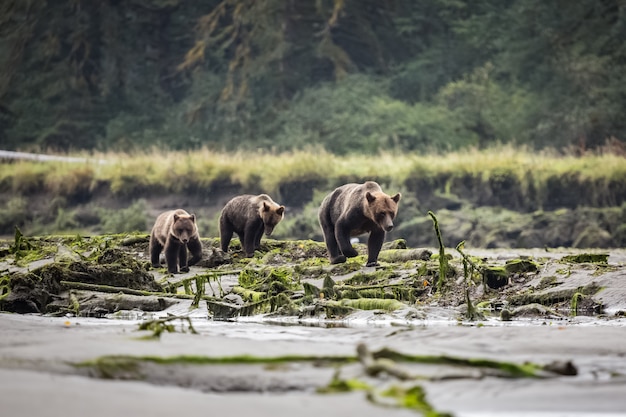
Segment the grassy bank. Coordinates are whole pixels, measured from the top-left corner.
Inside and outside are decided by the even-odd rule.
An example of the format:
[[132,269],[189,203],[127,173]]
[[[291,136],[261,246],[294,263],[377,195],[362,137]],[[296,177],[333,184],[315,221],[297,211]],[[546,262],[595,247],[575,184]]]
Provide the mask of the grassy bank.
[[[504,146],[495,148],[438,154],[400,154],[391,152],[374,155],[339,156],[317,149],[285,153],[246,152],[219,153],[204,149],[191,152],[164,152],[154,150],[132,155],[115,153],[83,155],[85,162],[6,161],[0,164],[0,194],[5,198],[0,210],[0,234],[12,234],[14,224],[24,226],[26,233],[52,233],[84,230],[86,226],[101,225],[94,231],[112,233],[148,229],[153,218],[149,208],[141,199],[170,198],[170,202],[152,210],[175,204],[200,210],[201,228],[205,235],[216,235],[216,214],[227,197],[243,193],[267,193],[290,209],[285,222],[277,231],[281,237],[320,239],[315,212],[323,195],[342,183],[377,180],[388,193],[403,192],[398,223],[410,226],[413,244],[421,244],[417,236],[424,227],[430,227],[426,214],[428,210],[451,210],[456,220],[449,228],[471,233],[458,222],[471,223],[481,234],[473,241],[482,245],[495,220],[509,241],[518,242],[517,236],[532,223],[541,229],[547,227],[544,223],[563,217],[558,210],[569,209],[568,231],[582,215],[589,221],[576,227],[577,235],[565,240],[554,240],[555,244],[572,244],[583,231],[592,226],[611,235],[625,235],[626,171],[626,158],[613,153],[599,153],[576,156]],[[510,225],[517,216],[508,212],[534,216],[524,219],[512,233]],[[507,212],[478,212],[481,207],[503,209]],[[613,210],[608,214],[591,212],[587,209]],[[542,215],[537,217],[537,212],[557,212],[555,216]],[[105,203],[116,201],[116,207],[107,207]],[[540,240],[532,238],[533,245],[541,244]],[[620,244],[620,237],[609,244]],[[563,235],[559,228],[554,234]]]
[[[80,192],[92,192],[100,187],[107,187],[113,195],[124,196],[153,191],[183,192],[187,190],[205,189],[228,184],[251,190],[260,190],[273,194],[279,193],[286,184],[311,181],[321,186],[332,186],[349,181],[377,180],[393,188],[401,188],[416,182],[443,185],[443,190],[450,192],[462,180],[486,184],[505,183],[517,184],[526,197],[537,197],[529,193],[549,190],[555,181],[581,188],[595,186],[600,189],[589,189],[587,194],[578,196],[582,204],[600,204],[626,183],[626,159],[614,154],[591,154],[581,157],[570,155],[559,155],[545,151],[538,153],[526,149],[507,146],[482,150],[469,150],[444,154],[393,154],[336,156],[319,149],[276,154],[260,152],[256,153],[218,153],[205,149],[195,151],[166,153],[155,150],[141,154],[128,155],[115,153],[84,155],[86,162],[51,162],[21,161],[0,164],[0,191],[23,195],[34,192],[55,194],[65,197],[71,197]],[[102,159],[107,163],[96,163]]]

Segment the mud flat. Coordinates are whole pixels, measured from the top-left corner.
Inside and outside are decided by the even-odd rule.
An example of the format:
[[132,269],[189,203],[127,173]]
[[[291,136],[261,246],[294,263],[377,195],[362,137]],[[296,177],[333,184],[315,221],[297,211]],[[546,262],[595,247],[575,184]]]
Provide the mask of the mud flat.
[[6,312],[0,315],[0,384],[3,394],[2,410],[13,416],[40,415],[62,416],[159,415],[187,412],[271,415],[336,415],[523,416],[618,416],[626,411],[626,251],[520,250],[446,250],[447,269],[443,269],[439,249],[412,249],[392,241],[381,254],[381,267],[364,269],[364,255],[339,266],[330,266],[318,241],[266,242],[253,259],[218,252],[212,240],[205,240],[205,260],[186,274],[172,275],[146,267],[147,241],[144,236],[79,239],[51,238],[6,242],[0,261],[0,304]]
[[[382,322],[349,327],[329,327],[281,326],[240,322],[215,322],[199,317],[192,319],[197,334],[176,332],[163,334],[160,339],[140,339],[149,332],[137,330],[139,321],[3,314],[0,318],[0,384],[3,394],[3,408],[12,415],[105,416],[121,412],[130,415],[169,415],[179,411],[269,415],[340,415],[357,412],[361,415],[415,415],[416,410],[401,407],[398,398],[384,396],[391,387],[407,389],[420,386],[433,410],[458,416],[499,415],[556,415],[599,416],[622,415],[626,407],[626,332],[624,319],[602,320],[583,318],[547,322],[529,321],[465,323],[458,324],[441,320],[406,326],[392,326]],[[361,343],[374,353],[384,348],[405,354],[431,357],[432,363],[389,358],[389,370],[374,374],[358,358],[357,348]],[[437,362],[435,358],[463,358],[519,365],[531,362],[539,366],[555,367],[556,373],[543,370],[536,376],[510,375],[492,367]],[[334,381],[360,382],[367,388],[327,394],[317,392]],[[394,366],[408,376],[399,379],[393,372]]]

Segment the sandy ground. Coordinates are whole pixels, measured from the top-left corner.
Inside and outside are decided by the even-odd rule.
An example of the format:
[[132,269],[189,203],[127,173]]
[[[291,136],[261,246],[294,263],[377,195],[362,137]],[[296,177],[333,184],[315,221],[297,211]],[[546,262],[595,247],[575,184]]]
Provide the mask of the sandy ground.
[[[139,340],[137,321],[123,320],[43,317],[0,314],[0,389],[3,394],[2,407],[7,416],[92,416],[131,415],[170,416],[180,412],[264,416],[311,416],[328,415],[389,416],[420,415],[409,409],[381,407],[368,401],[364,392],[324,395],[315,392],[315,388],[327,385],[335,371],[334,367],[298,363],[274,368],[258,365],[204,365],[164,367],[146,367],[143,381],[105,380],[91,377],[88,371],[69,365],[107,355],[161,356],[194,355],[221,357],[245,354],[270,357],[285,355],[354,355],[357,343],[365,343],[372,351],[385,347],[412,354],[448,355],[472,358],[487,358],[520,363],[527,361],[542,364],[570,359],[578,370],[578,375],[539,379],[511,379],[477,376],[475,371],[425,365],[406,367],[412,374],[451,379],[420,381],[434,409],[458,416],[626,416],[626,319],[601,320],[582,317],[556,321],[516,321],[508,323],[486,321],[479,325],[446,320],[424,321],[407,326],[391,326],[382,322],[334,328],[270,325],[252,322],[213,322],[200,315],[192,320],[199,334],[167,333],[155,341]],[[380,387],[395,383],[391,378],[372,378],[364,375],[359,363],[341,368],[341,376],[360,378]]]

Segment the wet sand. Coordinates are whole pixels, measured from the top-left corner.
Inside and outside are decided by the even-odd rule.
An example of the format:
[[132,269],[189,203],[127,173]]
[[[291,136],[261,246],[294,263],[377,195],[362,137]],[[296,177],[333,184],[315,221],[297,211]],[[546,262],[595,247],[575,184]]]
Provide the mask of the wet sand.
[[[3,408],[12,416],[110,416],[115,414],[156,416],[198,412],[237,415],[282,416],[357,415],[361,416],[398,415],[420,415],[408,409],[381,407],[368,401],[364,392],[341,394],[317,394],[315,388],[329,384],[335,367],[296,363],[274,368],[260,365],[179,365],[162,369],[157,366],[146,367],[143,381],[99,380],[85,370],[70,365],[108,355],[118,355],[171,357],[181,355],[223,357],[247,354],[264,357],[291,355],[337,356],[354,355],[358,343],[364,343],[372,350],[386,347],[405,353],[491,359],[519,363],[530,361],[541,364],[571,359],[579,375],[540,379],[519,379],[478,376],[469,371],[429,365],[405,366],[413,374],[432,377],[450,376],[452,379],[418,381],[426,390],[427,398],[436,410],[460,416],[626,416],[626,319],[605,320],[583,317],[553,321],[529,320],[508,322],[486,321],[479,325],[448,320],[419,321],[405,326],[392,326],[382,320],[333,328],[270,325],[252,322],[213,322],[204,317],[200,311],[192,321],[199,334],[165,332],[159,340],[139,340],[146,333],[137,331],[138,321],[76,318],[56,318],[28,315],[0,314],[0,385],[3,395]],[[396,383],[392,378],[374,378],[364,375],[361,364],[342,366],[342,376],[359,378],[379,387]]]
[[[380,311],[360,311],[337,323],[311,319],[300,323],[295,317],[240,317],[237,322],[211,321],[204,300],[196,310],[190,311],[191,300],[183,300],[151,317],[189,316],[198,334],[192,334],[183,320],[174,321],[175,333],[163,333],[160,339],[144,340],[151,333],[137,329],[146,316],[136,310],[102,319],[0,313],[0,388],[3,395],[2,416],[73,416],[108,417],[119,414],[133,416],[170,416],[182,413],[193,414],[276,416],[398,416],[421,415],[414,410],[373,403],[391,401],[380,394],[390,387],[421,386],[434,410],[464,417],[571,416],[626,416],[626,320],[622,312],[626,310],[626,250],[612,250],[608,265],[601,268],[591,265],[564,266],[557,261],[565,252],[533,250],[484,251],[467,249],[469,254],[488,257],[501,263],[520,256],[545,257],[541,270],[519,283],[512,283],[508,292],[534,288],[546,277],[559,276],[553,285],[542,292],[574,290],[594,282],[602,289],[592,297],[606,307],[606,317],[553,315],[502,322],[496,318],[464,323],[457,319],[464,316],[457,307],[441,307],[435,298],[425,298],[411,308],[387,313]],[[495,360],[522,364],[529,362],[541,365],[570,361],[577,370],[577,376],[548,375],[544,378],[503,378],[477,368],[400,362],[394,364],[417,379],[402,382],[387,374],[369,376],[364,366],[357,361],[336,366],[327,361],[289,362],[278,364],[196,364],[182,362],[163,364],[143,360],[147,356],[164,359],[185,356],[220,358],[245,355],[264,358],[289,356],[346,357],[357,358],[357,345],[364,344],[371,352],[386,348],[407,354]],[[75,365],[115,354],[141,359],[139,368],[107,375],[102,369]],[[364,390],[338,394],[319,394],[317,389],[328,386],[334,375],[344,380],[357,379],[371,386],[369,397]],[[237,283],[236,277],[220,282],[226,291]],[[205,271],[194,266],[189,276]]]

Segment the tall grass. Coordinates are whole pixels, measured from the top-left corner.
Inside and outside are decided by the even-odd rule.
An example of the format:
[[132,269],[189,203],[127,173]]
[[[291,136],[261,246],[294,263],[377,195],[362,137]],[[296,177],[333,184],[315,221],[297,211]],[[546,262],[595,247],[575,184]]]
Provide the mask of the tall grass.
[[[331,188],[345,182],[373,179],[397,189],[412,178],[426,179],[444,178],[448,180],[464,177],[473,178],[480,182],[505,177],[518,181],[522,189],[544,190],[551,179],[561,179],[599,186],[613,182],[626,183],[626,159],[618,154],[602,153],[582,156],[562,155],[547,151],[536,152],[529,149],[510,146],[502,146],[483,150],[471,149],[443,154],[430,154],[386,152],[374,155],[357,155],[339,156],[314,148],[283,153],[257,152],[220,153],[205,149],[180,152],[166,152],[154,149],[138,154],[109,153],[85,156],[95,162],[56,162],[18,161],[0,164],[0,192],[22,195],[38,192],[49,192],[63,196],[70,196],[78,190],[92,190],[100,186],[107,186],[113,195],[135,195],[154,190],[174,192],[183,192],[189,189],[208,189],[221,183],[227,183],[252,191],[275,193],[282,184],[300,181],[313,181],[323,187]],[[101,158],[108,163],[95,163]]]

